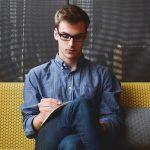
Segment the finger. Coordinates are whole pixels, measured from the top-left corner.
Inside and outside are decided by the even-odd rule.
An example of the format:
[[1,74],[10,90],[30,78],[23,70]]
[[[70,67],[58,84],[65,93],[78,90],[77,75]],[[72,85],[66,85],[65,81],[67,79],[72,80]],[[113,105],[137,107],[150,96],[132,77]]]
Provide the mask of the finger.
[[42,102],[38,104],[39,108],[45,107],[46,108],[51,108],[55,106],[53,105],[55,104],[46,102]]
[[40,107],[54,107],[55,108],[60,106],[60,104],[54,103],[50,101],[46,101],[48,102],[41,102],[37,105]]
[[39,103],[38,105],[39,109],[45,109],[46,110],[51,109],[55,109],[60,106],[60,105],[53,103]]
[[39,108],[40,112],[52,112],[50,111],[54,109],[54,107],[48,106],[47,106],[40,106]]
[[40,100],[42,101],[40,102],[46,103],[50,103],[61,104],[61,101],[57,99],[49,98],[44,98]]
[[51,102],[57,104],[61,104],[61,101],[57,99],[51,99]]
[[47,107],[43,106],[45,107],[42,106],[40,108],[39,106],[39,111],[44,113],[48,113],[56,109],[57,108],[59,107],[50,107],[52,106]]

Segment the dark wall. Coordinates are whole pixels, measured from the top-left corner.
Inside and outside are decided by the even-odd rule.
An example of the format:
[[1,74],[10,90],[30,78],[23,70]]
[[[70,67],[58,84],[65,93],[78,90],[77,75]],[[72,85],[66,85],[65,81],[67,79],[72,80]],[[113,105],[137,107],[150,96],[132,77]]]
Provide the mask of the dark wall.
[[[84,48],[85,57],[96,63],[107,66],[112,69],[116,76],[121,81],[150,81],[150,17],[150,1],[144,0],[93,0],[70,0],[69,2],[77,5],[83,8],[89,15],[91,19],[91,22],[89,30],[89,35]],[[62,5],[67,4],[68,0],[29,0],[25,1],[21,0],[0,0],[0,81],[23,81],[26,73],[33,67],[48,61],[56,55],[57,51],[57,43],[53,40],[54,18],[55,11]]]

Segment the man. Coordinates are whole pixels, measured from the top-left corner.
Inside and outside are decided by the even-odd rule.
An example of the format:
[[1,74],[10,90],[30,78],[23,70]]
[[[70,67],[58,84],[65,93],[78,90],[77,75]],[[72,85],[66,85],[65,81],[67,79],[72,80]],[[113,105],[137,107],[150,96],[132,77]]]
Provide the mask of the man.
[[[98,65],[92,64],[89,60],[85,59],[82,50],[87,34],[87,30],[90,22],[87,14],[80,8],[74,5],[67,5],[57,11],[55,15],[55,22],[54,37],[58,44],[59,51],[55,58],[47,63],[31,69],[26,78],[24,85],[24,102],[22,106],[23,122],[26,136],[30,138],[34,137],[36,141],[35,149],[40,150],[53,150],[57,149],[64,150],[101,150],[106,149],[103,138],[105,135],[109,135],[109,144],[111,149],[114,144],[116,134],[122,122],[120,107],[118,103],[118,98],[120,91],[120,84],[111,72],[105,67]],[[49,113],[58,107],[64,102],[71,101],[59,111],[52,116],[43,124]]]

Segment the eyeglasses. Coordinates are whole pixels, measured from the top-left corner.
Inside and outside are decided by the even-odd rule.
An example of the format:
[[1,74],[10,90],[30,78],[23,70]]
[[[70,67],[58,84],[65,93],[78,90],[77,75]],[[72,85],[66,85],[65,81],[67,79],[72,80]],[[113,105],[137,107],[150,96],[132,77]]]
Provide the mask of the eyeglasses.
[[81,33],[73,36],[69,34],[64,32],[65,33],[60,33],[58,29],[57,30],[61,40],[66,41],[70,41],[71,39],[71,37],[74,41],[79,42],[83,42],[84,41],[86,37],[86,33]]

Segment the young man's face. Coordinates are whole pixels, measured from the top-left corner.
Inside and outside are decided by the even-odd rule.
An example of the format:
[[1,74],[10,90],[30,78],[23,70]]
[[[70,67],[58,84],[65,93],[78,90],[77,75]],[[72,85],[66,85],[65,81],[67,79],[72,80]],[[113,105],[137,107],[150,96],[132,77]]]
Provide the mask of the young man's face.
[[83,46],[87,33],[85,25],[83,22],[80,22],[76,24],[71,24],[65,21],[61,21],[63,22],[60,22],[58,30],[57,28],[55,28],[54,33],[54,39],[58,41],[59,53],[60,58],[64,61],[76,61],[80,58],[82,54],[82,50]]

